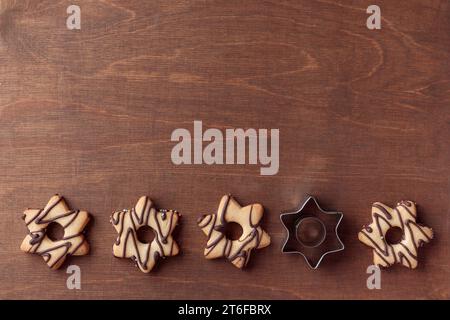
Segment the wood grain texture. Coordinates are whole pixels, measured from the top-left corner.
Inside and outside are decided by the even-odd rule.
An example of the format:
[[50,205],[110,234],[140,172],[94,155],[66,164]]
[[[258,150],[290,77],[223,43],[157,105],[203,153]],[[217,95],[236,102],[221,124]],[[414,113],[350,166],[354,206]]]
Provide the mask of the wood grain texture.
[[[373,1],[330,0],[162,1],[128,0],[26,1],[0,0],[0,299],[46,298],[85,299],[235,298],[276,299],[340,298],[344,299],[449,298],[450,90],[450,3],[446,0],[377,1],[383,13],[382,30],[370,31],[365,27],[366,9]],[[277,176],[260,176],[258,166],[174,166],[170,159],[172,131],[177,128],[191,128],[194,120],[202,120],[205,127],[226,128],[280,128],[280,170]],[[82,269],[82,290],[66,290],[66,270],[50,271],[40,257],[22,253],[18,248],[27,231],[20,215],[26,207],[42,207],[55,192],[63,194],[73,208],[89,210],[94,218],[87,234],[93,250],[88,257],[72,257],[69,261]],[[382,290],[366,289],[366,267],[372,262],[372,251],[357,241],[357,233],[362,225],[370,222],[371,203],[379,200],[391,206],[403,198],[417,201],[420,220],[435,229],[436,239],[419,251],[419,268],[412,271],[397,265],[382,273]],[[183,255],[166,259],[151,275],[140,273],[129,260],[113,258],[111,251],[116,234],[108,219],[112,211],[133,206],[140,195],[149,195],[161,208],[176,208],[183,216],[177,237]],[[202,257],[206,238],[195,223],[198,216],[215,212],[222,194],[232,193],[243,205],[260,201],[265,207],[264,227],[272,237],[272,246],[253,253],[248,270],[242,272],[224,260],[208,261]],[[279,219],[280,212],[295,208],[307,193],[316,195],[323,209],[344,211],[341,234],[346,250],[326,257],[318,271],[309,270],[302,257],[279,254],[285,234]],[[66,6],[75,3],[82,7],[82,30],[66,30]]]

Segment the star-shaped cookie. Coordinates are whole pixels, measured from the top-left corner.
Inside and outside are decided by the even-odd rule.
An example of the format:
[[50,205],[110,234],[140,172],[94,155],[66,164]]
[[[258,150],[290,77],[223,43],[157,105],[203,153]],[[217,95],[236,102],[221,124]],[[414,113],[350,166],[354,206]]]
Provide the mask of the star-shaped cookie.
[[[413,269],[417,267],[418,261],[418,248],[424,244],[430,242],[433,237],[433,230],[416,222],[417,215],[417,211],[415,203],[411,201],[402,201],[397,204],[395,208],[391,208],[382,203],[377,202],[372,205],[372,223],[365,227],[359,232],[358,237],[361,242],[373,249],[373,260],[375,265],[384,267],[388,267],[396,263],[399,263],[406,267]],[[386,235],[390,229],[396,227],[401,229],[403,233],[401,240],[397,243],[393,244],[386,240]]]
[[[20,247],[22,251],[39,254],[51,269],[57,269],[62,265],[68,255],[86,255],[89,251],[89,245],[83,234],[83,230],[90,219],[89,215],[86,211],[70,210],[63,197],[55,194],[49,201],[44,209],[28,209],[24,212],[23,217],[29,232],[23,241]],[[61,225],[64,230],[64,234],[62,239],[55,241],[51,240],[46,234],[48,225],[53,222]]]
[[[284,244],[282,248],[282,253],[296,253],[302,255],[310,268],[317,269],[324,257],[328,254],[344,250],[344,246],[338,235],[338,227],[344,215],[340,212],[324,211],[313,196],[307,196],[299,208],[293,212],[280,214],[281,221],[287,232],[287,236]],[[299,237],[299,229],[305,229],[301,232],[310,237],[310,239]]]
[[[232,264],[239,268],[246,266],[249,260],[251,251],[256,248],[257,249],[264,248],[270,244],[270,237],[260,226],[260,222],[263,216],[263,207],[259,204],[252,204],[242,208],[237,201],[229,195],[224,195],[220,202],[217,214],[204,215],[198,221],[198,225],[207,236],[208,240],[204,253],[206,259],[213,259],[223,257],[227,258]],[[243,232],[240,238],[236,240],[232,240],[227,238],[224,231],[226,224],[233,222],[239,224],[242,228]]]
[[[147,273],[151,271],[159,258],[164,257],[177,255],[180,251],[178,246],[172,236],[172,233],[177,225],[180,215],[177,211],[173,210],[156,209],[153,205],[152,201],[147,197],[143,195],[138,201],[135,207],[130,210],[126,209],[121,211],[114,212],[111,218],[111,222],[118,233],[117,239],[113,246],[113,255],[120,258],[131,258],[136,264],[142,272]],[[155,232],[155,237],[151,243],[146,243],[140,242],[137,236],[137,231],[144,226],[150,227]]]

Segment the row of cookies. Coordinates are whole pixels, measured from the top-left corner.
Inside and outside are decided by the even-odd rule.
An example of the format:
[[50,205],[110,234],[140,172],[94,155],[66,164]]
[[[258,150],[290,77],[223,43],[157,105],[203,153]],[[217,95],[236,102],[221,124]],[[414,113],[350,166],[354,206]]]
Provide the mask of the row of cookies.
[[[142,196],[133,208],[114,212],[110,220],[118,235],[113,247],[113,256],[132,259],[142,272],[149,273],[160,258],[176,255],[181,251],[172,234],[181,217],[177,210],[157,209],[150,198]],[[83,230],[90,220],[89,212],[80,210],[71,210],[62,196],[54,195],[43,209],[27,209],[22,216],[29,231],[19,248],[23,251],[40,255],[51,269],[58,269],[69,255],[86,255],[89,251],[89,245]],[[264,207],[260,204],[253,204],[243,207],[230,195],[224,195],[220,202],[217,213],[201,216],[196,223],[208,238],[204,252],[205,258],[212,259],[224,257],[237,267],[242,268],[247,265],[252,250],[267,247],[271,241],[269,234],[261,228]],[[372,222],[361,230],[358,235],[359,240],[373,249],[374,264],[385,267],[398,263],[410,268],[417,268],[417,248],[433,239],[433,230],[416,222],[416,205],[411,201],[400,201],[394,209],[378,202],[372,205]],[[343,250],[344,246],[338,236],[338,226],[343,217],[342,213],[323,210],[314,197],[308,196],[296,212],[282,214],[280,218],[287,232],[287,236],[281,252],[286,253],[298,253],[302,255],[310,267],[316,269],[326,254]],[[145,226],[151,228],[155,234],[154,240],[146,244],[138,239],[138,231]],[[47,233],[48,226],[55,222],[63,228],[64,234],[59,240],[51,239]],[[237,223],[242,229],[242,235],[236,239],[229,238],[225,230],[230,223]],[[386,238],[387,233],[395,227],[401,231],[401,237],[397,243],[390,243]]]

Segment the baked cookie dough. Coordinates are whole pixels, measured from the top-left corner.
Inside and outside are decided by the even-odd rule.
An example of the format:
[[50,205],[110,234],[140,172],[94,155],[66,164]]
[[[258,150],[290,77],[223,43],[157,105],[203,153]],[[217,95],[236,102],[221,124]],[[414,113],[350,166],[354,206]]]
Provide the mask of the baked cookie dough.
[[[110,220],[114,227],[118,233],[117,239],[113,246],[113,255],[119,258],[129,258],[133,260],[142,272],[149,273],[153,268],[159,258],[164,257],[177,255],[180,251],[177,244],[172,237],[172,233],[177,225],[180,215],[177,211],[173,210],[156,209],[149,197],[143,196],[138,201],[135,207],[130,210],[126,209],[121,211],[114,212]],[[137,231],[144,226],[150,227],[155,233],[155,237],[151,243],[143,243],[138,240]]]
[[[417,267],[418,261],[418,248],[424,244],[429,242],[433,237],[433,231],[431,228],[421,225],[416,222],[417,214],[415,202],[410,201],[400,201],[395,208],[391,208],[379,202],[372,204],[372,223],[362,229],[358,235],[359,240],[366,245],[373,248],[374,264],[383,267],[388,267],[396,263],[399,263],[406,267],[413,269]],[[395,244],[390,244],[386,239],[386,235],[389,229],[399,227],[403,232],[401,241]]]
[[[198,225],[207,236],[208,238],[207,244],[204,250],[204,255],[206,259],[213,259],[223,257],[227,258],[232,264],[239,268],[246,266],[249,261],[251,250],[263,248],[270,244],[270,237],[260,226],[260,222],[263,216],[263,207],[259,204],[252,204],[242,208],[237,201],[229,195],[224,195],[220,202],[217,214],[205,215],[198,219]],[[235,241],[227,238],[224,231],[226,224],[232,222],[237,223],[241,226],[243,231],[241,237]]]
[[[21,244],[20,249],[25,252],[31,253],[35,253],[41,256],[50,268],[54,269],[58,269],[69,255],[86,255],[89,251],[89,245],[83,234],[83,230],[90,219],[88,212],[77,210],[70,210],[63,197],[55,194],[49,201],[44,209],[29,209],[25,210],[23,217],[29,232]],[[51,240],[46,233],[48,225],[53,222],[61,225],[64,230],[64,234],[62,239],[55,241]]]

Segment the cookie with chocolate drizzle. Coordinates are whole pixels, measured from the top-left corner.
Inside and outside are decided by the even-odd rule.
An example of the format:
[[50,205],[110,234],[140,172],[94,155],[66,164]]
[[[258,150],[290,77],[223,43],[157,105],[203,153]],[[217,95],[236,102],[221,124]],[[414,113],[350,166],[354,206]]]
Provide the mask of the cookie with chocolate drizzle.
[[[120,258],[131,258],[143,273],[149,273],[153,268],[159,258],[177,255],[180,251],[178,246],[172,236],[172,233],[177,225],[181,214],[174,210],[156,209],[152,201],[147,196],[143,196],[138,201],[134,208],[120,211],[114,212],[110,220],[114,227],[118,233],[117,239],[113,246],[113,256]],[[144,243],[138,240],[137,232],[140,227],[149,226],[155,232],[155,237],[151,243]]]
[[[374,264],[383,267],[388,267],[396,263],[399,263],[406,267],[413,269],[417,267],[418,261],[418,248],[424,244],[430,242],[433,237],[433,230],[416,222],[417,214],[415,202],[410,201],[400,201],[395,208],[391,208],[379,202],[372,204],[372,223],[361,230],[358,235],[359,240],[366,245],[373,248]],[[386,235],[390,229],[395,227],[402,229],[402,236],[400,242],[393,244],[386,240]]]
[[[227,258],[232,264],[239,268],[246,266],[249,261],[251,250],[263,248],[270,244],[270,236],[260,227],[260,223],[263,216],[263,207],[259,204],[252,204],[242,208],[237,201],[229,195],[224,195],[220,202],[217,214],[205,215],[198,219],[198,225],[208,238],[207,244],[204,250],[204,255],[206,259],[213,259],[223,257]],[[226,224],[233,222],[239,224],[242,228],[243,232],[240,238],[236,240],[232,240],[227,238],[224,231]]]
[[[69,255],[86,255],[89,251],[89,245],[85,238],[83,231],[90,218],[88,212],[77,210],[70,210],[63,197],[55,194],[49,201],[44,209],[28,209],[24,211],[23,218],[29,231],[19,248],[24,252],[35,253],[41,256],[50,268],[54,269],[58,269]],[[62,226],[64,233],[62,239],[54,241],[47,234],[47,227],[52,223],[57,223]]]

